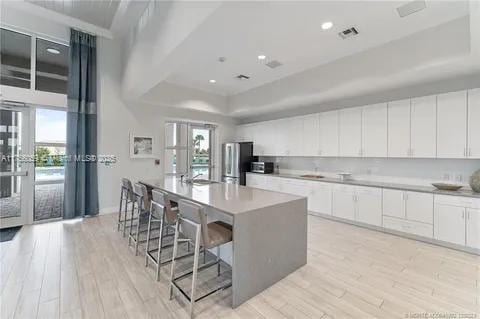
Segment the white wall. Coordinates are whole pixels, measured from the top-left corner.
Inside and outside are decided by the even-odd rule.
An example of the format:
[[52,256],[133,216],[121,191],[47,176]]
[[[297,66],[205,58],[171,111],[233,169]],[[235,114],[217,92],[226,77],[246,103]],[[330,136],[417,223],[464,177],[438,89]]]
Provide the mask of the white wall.
[[[101,212],[112,212],[118,209],[119,194],[121,178],[126,177],[134,181],[141,179],[156,178],[162,176],[164,167],[163,147],[164,143],[164,122],[169,119],[179,119],[219,125],[216,131],[217,152],[216,153],[217,163],[220,163],[221,150],[220,146],[224,141],[233,140],[234,132],[234,120],[225,117],[208,113],[178,108],[144,103],[140,104],[125,104],[121,97],[122,61],[120,54],[123,43],[118,41],[99,38],[97,44],[98,68],[97,72],[98,90],[98,154],[117,156],[117,163],[110,166],[99,164],[98,170],[99,178],[99,199]],[[161,162],[157,167],[154,163],[154,159],[130,159],[129,154],[129,136],[131,132],[154,136],[155,140],[154,151]],[[217,165],[218,170],[221,165]]]

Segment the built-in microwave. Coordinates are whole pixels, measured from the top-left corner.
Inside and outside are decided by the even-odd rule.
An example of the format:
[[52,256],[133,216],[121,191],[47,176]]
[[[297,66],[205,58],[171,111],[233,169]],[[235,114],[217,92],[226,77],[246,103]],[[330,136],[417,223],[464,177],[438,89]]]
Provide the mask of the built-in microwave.
[[251,165],[251,172],[265,174],[270,174],[274,172],[274,163],[272,162],[252,162]]

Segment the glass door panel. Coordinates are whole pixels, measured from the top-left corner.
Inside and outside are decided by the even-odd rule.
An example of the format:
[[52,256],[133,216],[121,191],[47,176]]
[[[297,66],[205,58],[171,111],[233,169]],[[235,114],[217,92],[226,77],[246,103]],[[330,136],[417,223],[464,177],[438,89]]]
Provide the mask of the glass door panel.
[[212,144],[213,134],[214,128],[207,126],[198,126],[192,125],[191,128],[192,155],[190,158],[191,176],[204,179],[213,179],[213,167]]
[[28,154],[29,146],[28,134],[29,132],[29,109],[0,106],[0,228],[10,227],[25,224],[31,212],[31,179],[28,173],[32,162],[26,158],[21,159],[23,155]]

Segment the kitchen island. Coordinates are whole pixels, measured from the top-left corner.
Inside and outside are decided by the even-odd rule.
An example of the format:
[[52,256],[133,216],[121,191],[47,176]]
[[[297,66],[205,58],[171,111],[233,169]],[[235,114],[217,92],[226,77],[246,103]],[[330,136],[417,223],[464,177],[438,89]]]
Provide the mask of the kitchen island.
[[[170,194],[173,200],[186,199],[205,206],[210,221],[219,220],[230,223],[233,227],[233,236],[230,262],[232,269],[232,307],[236,307],[275,283],[307,263],[307,198],[293,195],[226,183],[188,184],[175,177],[166,177],[161,179],[139,181],[151,189],[160,189]],[[222,260],[224,255],[222,251]]]

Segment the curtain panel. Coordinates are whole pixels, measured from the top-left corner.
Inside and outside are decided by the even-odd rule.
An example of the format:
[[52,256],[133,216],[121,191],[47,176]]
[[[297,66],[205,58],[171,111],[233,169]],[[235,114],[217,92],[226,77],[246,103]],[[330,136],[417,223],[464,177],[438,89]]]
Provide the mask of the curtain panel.
[[97,163],[92,156],[97,156],[97,138],[96,55],[96,37],[76,30],[71,29],[69,63],[68,89],[67,94],[68,100],[67,129],[65,175],[64,202],[64,218],[67,219],[81,216],[98,215],[98,198]]

